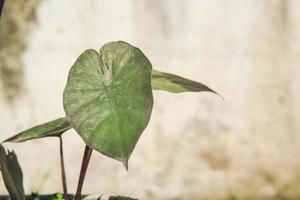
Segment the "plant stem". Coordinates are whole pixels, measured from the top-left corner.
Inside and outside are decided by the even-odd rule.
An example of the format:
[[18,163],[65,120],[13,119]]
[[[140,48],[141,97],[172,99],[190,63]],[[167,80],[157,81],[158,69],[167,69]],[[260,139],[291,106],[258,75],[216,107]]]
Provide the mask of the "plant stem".
[[90,159],[92,153],[92,149],[86,145],[83,157],[80,173],[78,184],[77,190],[76,193],[75,200],[80,200],[81,196],[81,192],[87,169]]
[[68,200],[68,196],[67,187],[66,178],[65,169],[64,162],[63,147],[63,141],[61,136],[59,136],[60,144],[60,156],[61,172],[62,179],[63,191],[63,195],[65,200]]

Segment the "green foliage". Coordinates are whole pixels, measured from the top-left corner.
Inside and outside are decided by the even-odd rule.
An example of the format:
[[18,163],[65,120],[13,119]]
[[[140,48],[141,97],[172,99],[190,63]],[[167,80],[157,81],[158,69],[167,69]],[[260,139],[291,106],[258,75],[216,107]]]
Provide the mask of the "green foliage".
[[23,185],[23,176],[21,168],[18,162],[16,154],[12,151],[12,152],[8,151],[6,154],[6,152],[2,145],[0,145],[0,164],[3,180],[12,200],[25,200],[25,195]]
[[82,53],[70,70],[67,83],[64,92],[64,108],[66,113],[67,119],[89,147],[105,155],[120,161],[127,165],[127,161],[134,148],[141,134],[149,122],[153,103],[151,84],[151,64],[145,56],[139,49],[124,42],[114,42],[106,44],[102,47],[99,54],[93,50],[88,50]]
[[[201,83],[190,80],[173,74],[161,72],[153,69],[151,78],[152,90],[161,90],[174,93],[189,92],[205,92],[203,91],[217,93],[205,85]],[[3,142],[23,142],[29,140],[43,138],[43,137],[58,136],[62,134],[66,131],[72,128],[70,124],[66,118],[60,118],[34,127],[33,127],[7,139]]]
[[[83,52],[76,61],[69,72],[68,79],[63,95],[63,101],[66,117],[61,118],[33,127],[7,139],[3,142],[23,142],[29,140],[53,136],[59,136],[69,129],[74,128],[88,146],[107,156],[120,161],[127,167],[128,160],[140,136],[150,120],[153,102],[152,90],[162,90],[174,93],[191,92],[200,92],[204,91],[217,93],[205,85],[173,74],[161,72],[152,69],[151,64],[145,55],[137,48],[123,41],[106,43],[100,50],[100,52],[90,49]],[[21,168],[18,164],[16,156],[13,152],[6,153],[2,146],[0,147],[1,168],[5,184],[13,200],[25,200],[23,185],[22,184],[23,180]],[[63,200],[63,195],[59,193],[52,197],[52,200]],[[51,196],[37,196],[38,199],[49,199]],[[131,199],[124,197],[109,197],[109,199]],[[64,194],[66,198],[69,195]]]
[[71,126],[66,119],[67,118],[60,118],[55,120],[39,125],[26,130],[20,133],[5,140],[4,142],[23,142],[29,140],[53,136],[59,136],[63,133],[71,128]]
[[[149,74],[151,70],[151,64],[145,56],[138,48],[134,47],[127,43],[121,41],[106,44],[99,53],[90,49],[82,53],[73,66],[70,71],[67,85],[64,92],[64,106],[68,120],[65,118],[61,118],[33,127],[5,140],[4,142],[23,142],[29,140],[52,136],[59,136],[69,129],[73,127],[89,146],[108,156],[126,163],[140,135],[147,124],[151,115],[152,101],[152,93],[149,87]],[[216,92],[205,85],[173,74],[152,70],[151,77],[151,86],[153,90],[161,90],[174,93],[191,92]]]
[[217,93],[205,85],[201,83],[190,80],[173,74],[161,72],[156,70],[152,70],[152,89],[155,90],[162,90],[174,93],[191,92],[200,92],[204,91]]
[[51,199],[53,200],[64,200],[63,194],[61,193],[57,193],[54,198]]

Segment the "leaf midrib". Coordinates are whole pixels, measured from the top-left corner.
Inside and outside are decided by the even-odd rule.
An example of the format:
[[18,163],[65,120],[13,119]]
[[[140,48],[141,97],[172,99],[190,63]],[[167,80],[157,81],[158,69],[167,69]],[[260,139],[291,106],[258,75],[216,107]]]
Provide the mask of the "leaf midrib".
[[[103,74],[102,78],[101,80],[103,84],[107,91],[110,108],[111,112],[113,113],[113,117],[115,120],[117,128],[117,133],[119,137],[119,141],[120,147],[119,149],[121,153],[121,157],[123,160],[124,154],[124,147],[123,138],[121,132],[120,133],[121,128],[120,124],[120,120],[117,114],[118,111],[116,107],[116,103],[114,97],[115,97],[112,87],[113,89],[113,76],[112,69],[106,66],[107,64],[104,62],[102,62],[101,55],[99,55],[99,65]],[[107,80],[108,76],[105,74],[110,73],[110,79],[112,80]]]

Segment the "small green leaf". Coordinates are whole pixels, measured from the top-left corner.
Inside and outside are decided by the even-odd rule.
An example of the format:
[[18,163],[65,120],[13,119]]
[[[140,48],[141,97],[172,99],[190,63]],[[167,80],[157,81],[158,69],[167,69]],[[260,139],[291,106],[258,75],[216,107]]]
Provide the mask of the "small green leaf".
[[120,41],[108,43],[101,48],[100,53],[94,50],[87,50],[80,55],[70,70],[66,87],[65,88],[63,101],[67,119],[89,147],[96,150],[101,153],[112,158],[123,162],[125,166],[139,138],[149,121],[151,113],[153,102],[151,83],[151,73],[152,69],[151,64],[144,54],[137,48],[125,42]]
[[25,194],[23,186],[23,176],[21,168],[18,162],[16,154],[12,151],[12,152],[8,151],[8,153],[7,153],[2,145],[0,145],[0,166],[4,183],[9,193],[12,200],[25,200]]
[[53,136],[59,136],[63,133],[71,128],[72,128],[68,121],[64,118],[60,118],[55,120],[39,125],[26,130],[20,133],[5,140],[4,142],[23,142],[29,140]]
[[59,192],[59,193],[56,194],[54,198],[53,196],[51,200],[64,200],[63,194]]
[[174,93],[191,92],[200,92],[204,91],[217,93],[205,85],[201,83],[190,80],[173,74],[161,72],[156,70],[152,70],[152,89],[155,90],[162,90]]

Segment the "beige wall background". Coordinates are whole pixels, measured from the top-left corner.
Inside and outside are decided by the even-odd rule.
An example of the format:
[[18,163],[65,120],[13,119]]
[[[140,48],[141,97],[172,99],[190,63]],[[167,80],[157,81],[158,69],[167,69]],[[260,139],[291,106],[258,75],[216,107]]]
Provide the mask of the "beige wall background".
[[[300,2],[296,0],[212,0],[208,1],[202,0],[113,0],[109,1],[99,0],[80,1],[76,0],[42,0],[37,9],[37,24],[32,26],[30,34],[26,37],[27,47],[22,55],[23,71],[22,92],[13,103],[6,102],[5,87],[0,86],[0,136],[1,140],[32,126],[64,115],[62,104],[62,93],[66,82],[68,70],[82,51],[89,48],[99,49],[106,42],[116,40],[125,40],[138,47],[145,53],[156,69],[181,75],[204,83],[220,93],[226,100],[224,101],[211,93],[199,93],[173,94],[154,91],[155,104],[150,124],[142,136],[130,160],[128,173],[121,164],[94,151],[84,187],[84,193],[109,193],[127,195],[144,199],[191,199],[227,197],[292,197],[296,198],[300,196],[300,135],[299,107],[300,70]],[[37,190],[46,193],[61,191],[59,168],[58,139],[52,138],[6,146],[15,150],[22,165],[27,193]],[[64,136],[68,185],[70,192],[75,192],[84,144],[78,135],[71,131]],[[0,184],[0,191],[5,193],[4,184]]]

